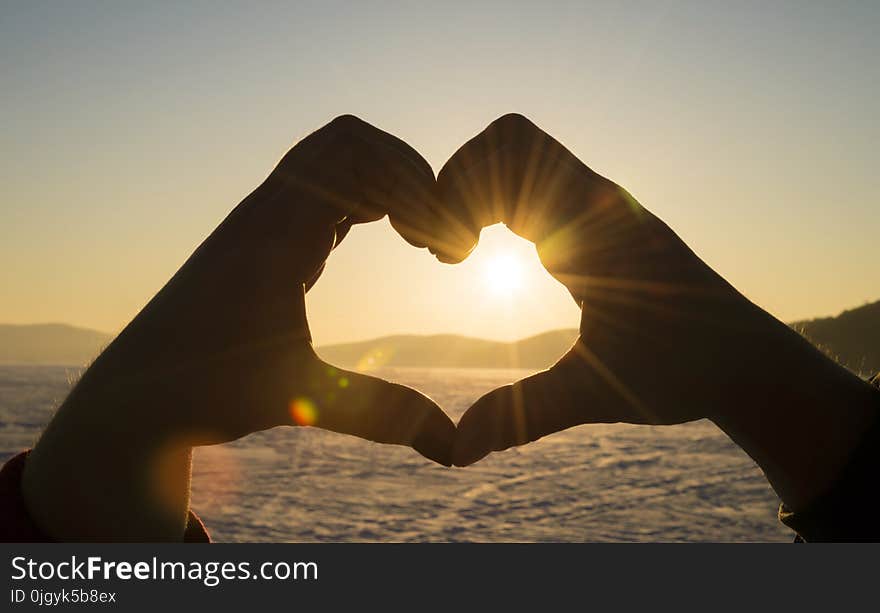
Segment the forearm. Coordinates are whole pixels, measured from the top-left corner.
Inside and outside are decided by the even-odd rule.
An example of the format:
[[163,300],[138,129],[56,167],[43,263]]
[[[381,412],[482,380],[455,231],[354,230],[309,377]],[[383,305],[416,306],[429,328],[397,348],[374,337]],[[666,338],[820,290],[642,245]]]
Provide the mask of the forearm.
[[[229,440],[220,403],[248,385],[242,363],[257,363],[257,370],[268,371],[247,341],[259,349],[268,337],[284,342],[297,335],[279,327],[259,328],[277,311],[285,310],[282,320],[303,328],[304,309],[288,300],[284,287],[278,287],[269,298],[242,305],[242,297],[259,296],[260,265],[242,257],[240,246],[228,237],[245,211],[240,205],[203,244],[88,369],[57,412],[28,457],[22,480],[22,493],[30,515],[46,534],[60,540],[181,541],[187,523],[193,445]],[[265,206],[266,189],[258,189],[246,201],[256,206]],[[230,312],[205,305],[234,305]],[[248,432],[246,427],[235,433],[236,437]],[[219,432],[219,440],[206,440]]]
[[764,346],[755,349],[765,357],[755,359],[754,379],[743,381],[744,394],[737,397],[736,404],[713,416],[712,420],[757,462],[782,500],[793,510],[801,510],[830,488],[843,470],[865,433],[880,416],[880,391],[825,356],[783,323],[768,327]]
[[86,385],[75,389],[65,401],[29,455],[22,480],[22,494],[31,517],[44,532],[55,539],[69,541],[180,541],[183,537],[188,514],[191,467],[191,448],[159,436],[154,425],[141,420],[131,404],[121,397],[114,401],[98,397]]

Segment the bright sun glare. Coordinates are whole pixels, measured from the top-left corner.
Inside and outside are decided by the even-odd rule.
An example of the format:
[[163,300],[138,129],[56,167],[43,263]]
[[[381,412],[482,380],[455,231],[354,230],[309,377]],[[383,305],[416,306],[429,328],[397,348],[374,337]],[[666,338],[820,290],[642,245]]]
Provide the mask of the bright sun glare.
[[499,293],[510,293],[520,289],[522,282],[523,270],[522,265],[518,259],[511,254],[497,254],[487,261],[485,272],[488,286],[492,291]]

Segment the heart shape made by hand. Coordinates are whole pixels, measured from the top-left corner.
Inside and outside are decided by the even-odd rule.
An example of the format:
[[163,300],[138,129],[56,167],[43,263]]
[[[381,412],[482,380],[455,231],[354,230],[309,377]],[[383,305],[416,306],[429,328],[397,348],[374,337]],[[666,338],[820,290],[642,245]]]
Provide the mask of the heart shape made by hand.
[[[145,532],[117,519],[147,517],[158,535],[177,535],[188,504],[190,447],[223,442],[278,425],[311,425],[385,443],[408,445],[439,464],[469,465],[488,454],[579,424],[607,421],[667,425],[709,416],[759,463],[783,499],[799,506],[837,478],[861,433],[877,411],[875,391],[819,354],[801,337],[744,298],[696,256],[665,224],[642,207],[623,189],[589,169],[568,150],[521,115],[505,115],[461,147],[435,177],[429,164],[406,143],[353,117],[342,116],[296,144],[261,186],[240,203],[83,374],[28,457],[25,480],[40,484],[44,503],[28,506],[52,510],[71,501],[99,537],[107,537],[107,526],[143,540]],[[359,373],[339,371],[318,359],[311,345],[303,295],[322,272],[327,257],[353,225],[386,216],[405,239],[450,264],[467,258],[484,226],[499,222],[535,244],[544,267],[566,287],[582,311],[579,339],[552,368],[483,395],[466,412],[456,426],[434,401],[412,389]],[[145,503],[156,496],[143,467],[158,467],[171,486],[159,506],[145,513]],[[853,405],[870,411],[843,411],[827,420],[827,408],[841,401],[833,393],[842,389]],[[122,497],[118,488],[82,488],[82,474],[100,483],[142,485]],[[807,391],[778,383],[807,372]],[[797,418],[769,409],[780,406],[798,406]],[[75,522],[56,532],[84,536]]]
[[[521,115],[508,114],[491,123],[485,130],[463,145],[440,170],[430,195],[408,186],[404,191],[422,205],[373,206],[355,212],[347,220],[373,220],[388,211],[392,225],[412,245],[428,248],[441,262],[456,263],[466,258],[476,245],[482,228],[500,221],[518,235],[535,243],[545,269],[565,286],[582,310],[581,333],[571,350],[550,369],[484,395],[464,415],[457,426],[451,459],[458,465],[471,464],[492,451],[505,449],[578,424],[621,421],[645,424],[679,423],[708,416],[706,406],[722,406],[736,396],[731,391],[753,339],[745,331],[763,328],[752,324],[766,317],[701,261],[669,228],[618,185],[592,171],[561,144]],[[669,381],[688,380],[688,386],[670,385]]]
[[[752,353],[780,324],[742,297],[701,261],[673,232],[620,187],[592,171],[563,146],[521,115],[504,115],[462,146],[437,174],[410,145],[352,116],[342,116],[298,142],[263,183],[237,206],[87,371],[59,413],[59,419],[87,410],[93,423],[116,423],[118,404],[126,404],[126,423],[157,424],[156,430],[189,446],[222,442],[277,425],[312,425],[381,442],[409,445],[437,463],[467,465],[490,453],[578,424],[594,422],[675,423],[709,416],[706,407],[725,408],[737,402],[736,388]],[[434,401],[412,389],[359,373],[339,371],[318,359],[311,345],[303,295],[320,275],[329,254],[355,224],[378,220],[386,215],[403,238],[446,263],[460,262],[472,251],[483,227],[499,222],[535,244],[544,267],[565,286],[582,310],[579,340],[552,368],[484,395],[464,414],[457,427]]]

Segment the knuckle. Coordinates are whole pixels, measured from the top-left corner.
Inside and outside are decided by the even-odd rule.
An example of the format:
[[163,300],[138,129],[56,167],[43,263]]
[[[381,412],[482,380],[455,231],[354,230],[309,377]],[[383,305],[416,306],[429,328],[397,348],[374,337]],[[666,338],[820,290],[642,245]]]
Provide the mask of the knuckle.
[[319,143],[337,142],[340,138],[344,139],[349,135],[358,131],[362,131],[368,124],[353,114],[342,114],[296,143],[284,156],[279,166],[286,167],[293,163],[298,152],[312,148]]
[[518,113],[508,113],[501,116],[491,123],[489,127],[503,131],[533,129],[536,125],[523,115]]
[[363,120],[352,114],[343,114],[334,118],[327,126],[337,130],[346,131],[351,131],[363,128],[366,124]]

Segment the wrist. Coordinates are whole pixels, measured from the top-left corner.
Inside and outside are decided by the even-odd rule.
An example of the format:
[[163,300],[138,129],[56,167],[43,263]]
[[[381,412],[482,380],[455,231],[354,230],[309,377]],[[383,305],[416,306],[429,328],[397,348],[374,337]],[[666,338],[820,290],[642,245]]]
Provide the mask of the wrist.
[[22,496],[34,522],[48,535],[63,541],[124,540],[142,541],[179,540],[185,528],[188,507],[190,448],[164,444],[147,427],[130,418],[122,406],[109,411],[107,405],[88,401],[75,391],[63,405],[29,455],[22,477]]
[[741,388],[749,393],[737,396],[736,403],[711,418],[728,436],[749,454],[762,469],[779,497],[793,510],[800,510],[831,487],[848,462],[865,433],[880,415],[880,391],[823,355],[793,331],[785,330],[792,335],[768,348],[767,354],[773,360],[754,366],[754,380],[745,380]]

